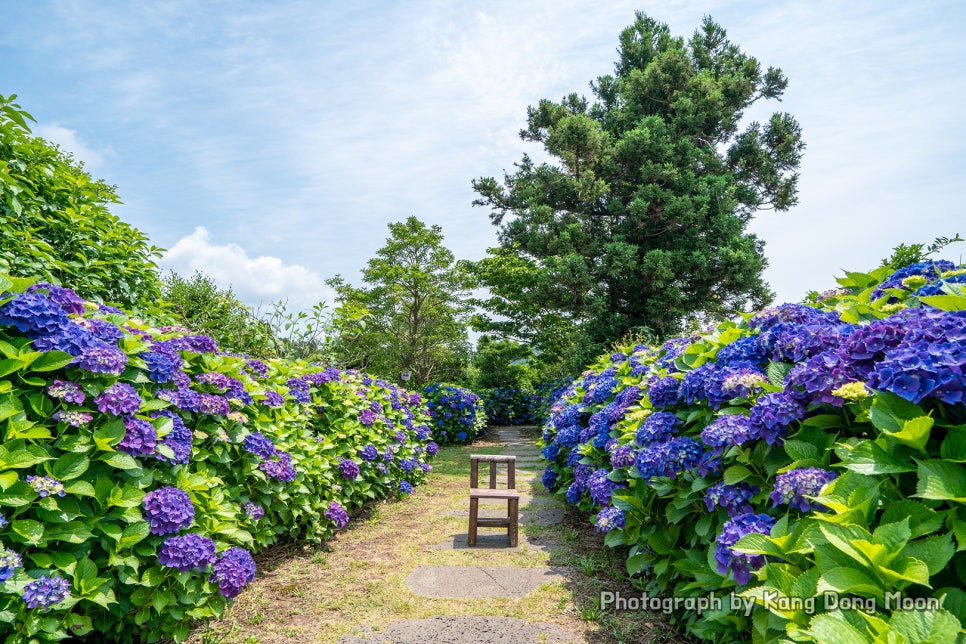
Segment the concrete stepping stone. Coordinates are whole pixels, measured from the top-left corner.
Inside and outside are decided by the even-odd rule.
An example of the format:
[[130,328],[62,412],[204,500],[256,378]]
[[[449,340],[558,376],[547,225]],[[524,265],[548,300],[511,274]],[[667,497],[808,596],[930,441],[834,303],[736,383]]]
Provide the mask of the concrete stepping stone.
[[413,593],[427,597],[460,598],[523,597],[542,584],[567,581],[566,570],[562,568],[537,567],[531,568],[511,567],[447,566],[419,566],[407,577],[406,584]]
[[339,639],[339,644],[455,644],[582,644],[585,640],[551,624],[503,617],[461,616],[448,616],[423,619],[401,620],[389,623],[385,629],[377,633],[370,633],[363,636],[347,635]]
[[430,550],[465,550],[469,552],[481,550],[496,550],[517,552],[524,550],[535,550],[543,552],[549,551],[552,545],[551,541],[546,538],[539,538],[520,535],[517,546],[511,548],[508,544],[508,538],[504,530],[500,533],[485,534],[478,531],[476,546],[470,547],[468,543],[468,536],[465,532],[456,534],[449,539],[431,547]]
[[[521,509],[520,516],[520,524],[534,523],[546,527],[559,524],[567,512],[562,508],[541,506]],[[480,508],[479,518],[501,518],[506,517],[506,511],[493,508]],[[440,512],[441,516],[455,517],[468,520],[469,510],[453,509]]]

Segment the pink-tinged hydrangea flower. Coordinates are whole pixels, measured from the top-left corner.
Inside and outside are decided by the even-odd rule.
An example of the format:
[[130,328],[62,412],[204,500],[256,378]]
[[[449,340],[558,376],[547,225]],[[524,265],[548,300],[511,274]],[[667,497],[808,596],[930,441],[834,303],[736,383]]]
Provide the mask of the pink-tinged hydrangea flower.
[[39,476],[27,475],[26,481],[40,497],[57,496],[63,497],[66,494],[64,486],[60,481],[49,476]]
[[207,372],[196,375],[194,379],[197,383],[208,384],[219,390],[223,391],[227,389],[229,385],[229,377],[223,373],[217,372]]
[[350,459],[340,458],[339,468],[344,479],[352,480],[358,477],[360,472],[359,465]]
[[598,514],[595,523],[596,531],[606,533],[613,529],[625,528],[625,516],[623,511],[618,508],[611,506],[603,508]]
[[22,567],[22,560],[19,554],[0,545],[0,582],[3,582],[11,578],[17,568]]
[[227,416],[230,411],[230,406],[228,400],[221,396],[201,392],[198,396],[198,411],[203,414],[210,415],[216,415]]
[[120,374],[128,363],[128,356],[120,350],[101,343],[103,345],[93,346],[84,350],[74,362],[80,368],[93,373]]
[[257,504],[250,502],[245,502],[242,506],[242,508],[247,517],[253,521],[258,521],[266,513],[263,507]]
[[158,559],[160,564],[168,567],[175,568],[183,572],[187,572],[194,569],[199,569],[215,562],[217,557],[215,541],[207,537],[193,533],[182,536],[169,537],[163,542],[159,552]]
[[231,547],[219,556],[213,567],[213,571],[209,579],[210,582],[218,584],[220,593],[227,598],[234,598],[240,593],[244,586],[254,580],[256,569],[255,563],[249,552],[239,547]]
[[22,593],[22,598],[29,610],[38,608],[45,610],[54,605],[61,602],[70,596],[70,583],[67,579],[54,575],[45,575],[27,584]]
[[724,575],[730,570],[736,582],[740,585],[747,584],[751,578],[751,571],[761,568],[766,562],[763,555],[752,555],[733,552],[732,548],[740,539],[749,534],[768,534],[775,523],[775,519],[765,514],[746,513],[736,516],[725,523],[720,534],[716,540],[715,558],[717,571]]
[[119,416],[126,414],[132,414],[139,411],[142,401],[133,387],[125,383],[120,382],[111,386],[94,399],[99,411]]
[[177,532],[191,525],[195,513],[193,505],[187,493],[175,487],[167,486],[150,492],[143,498],[143,504],[145,511],[145,519],[149,522],[151,534],[163,535]]
[[764,374],[758,371],[749,369],[739,369],[726,375],[722,381],[721,388],[724,393],[732,397],[745,397],[759,390],[766,381]]
[[152,455],[156,452],[157,438],[157,432],[152,424],[144,420],[131,416],[124,417],[125,434],[118,446],[119,450],[134,456],[145,455]]
[[249,417],[241,412],[235,411],[229,413],[227,418],[232,421],[244,425],[249,421]]
[[753,508],[750,504],[750,500],[761,491],[759,487],[742,482],[729,486],[720,480],[705,491],[705,503],[709,512],[714,511],[714,507],[721,507],[726,509],[729,517],[753,512]]
[[292,463],[291,454],[277,449],[274,455],[271,459],[264,460],[260,463],[259,467],[266,475],[282,482],[292,482],[297,478],[297,473]]
[[818,495],[824,486],[837,478],[837,473],[817,468],[801,468],[778,474],[775,478],[774,489],[770,496],[774,507],[783,504],[787,504],[803,512],[808,512],[812,510],[824,511],[826,508],[820,504],[809,501],[806,497]]
[[344,507],[335,501],[332,501],[324,514],[327,518],[335,523],[337,529],[342,529],[348,524],[349,520],[348,514]]
[[80,405],[86,400],[86,396],[79,385],[69,381],[55,380],[47,388],[48,394],[53,397],[72,403]]
[[246,437],[242,444],[243,449],[263,459],[269,459],[277,452],[273,441],[260,432],[253,432]]
[[284,403],[284,398],[275,391],[267,390],[265,393],[265,398],[261,403],[268,407],[275,408],[282,406]]
[[705,428],[701,434],[702,442],[713,449],[714,454],[719,455],[732,445],[741,445],[751,440],[752,432],[748,417],[740,414],[720,416]]
[[80,427],[90,422],[94,418],[91,414],[75,410],[61,410],[56,412],[52,415],[53,419],[75,427]]

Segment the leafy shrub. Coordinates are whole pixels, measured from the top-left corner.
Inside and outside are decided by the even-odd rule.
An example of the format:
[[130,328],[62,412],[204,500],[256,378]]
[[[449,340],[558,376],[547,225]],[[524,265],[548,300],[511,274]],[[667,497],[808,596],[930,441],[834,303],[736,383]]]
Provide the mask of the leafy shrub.
[[468,443],[484,433],[487,421],[482,399],[469,390],[458,386],[440,383],[433,383],[425,386],[423,391],[437,442],[441,444]]
[[487,418],[491,425],[506,426],[529,424],[536,422],[535,411],[538,400],[537,394],[526,390],[512,387],[499,387],[490,389],[485,389],[480,392]]
[[278,360],[266,362],[219,352],[213,339],[176,327],[153,328],[117,309],[84,301],[68,289],[0,276],[0,404],[0,512],[0,634],[6,642],[45,641],[96,633],[97,641],[155,641],[167,637],[184,640],[191,621],[220,615],[229,601],[256,575],[251,555],[285,536],[322,541],[349,522],[351,512],[370,499],[409,494],[428,472],[427,457],[436,452],[421,396],[361,374]]
[[601,359],[558,401],[544,430],[545,485],[585,512],[592,513],[608,547],[628,547],[627,569],[649,594],[701,598],[715,593],[723,605],[676,613],[692,633],[715,641],[956,642],[966,617],[966,408],[966,270],[944,261],[925,261],[896,270],[887,267],[838,279],[840,289],[815,295],[804,305],[783,305],[652,347],[636,346]]
[[151,306],[157,299],[161,289],[155,262],[161,249],[149,245],[146,235],[115,217],[108,209],[110,204],[120,203],[114,187],[91,177],[80,163],[47,141],[32,135],[28,124],[33,118],[13,102],[16,96],[0,96],[0,231],[0,271],[22,276],[37,275],[51,282],[70,285],[86,298],[115,302],[128,307]]

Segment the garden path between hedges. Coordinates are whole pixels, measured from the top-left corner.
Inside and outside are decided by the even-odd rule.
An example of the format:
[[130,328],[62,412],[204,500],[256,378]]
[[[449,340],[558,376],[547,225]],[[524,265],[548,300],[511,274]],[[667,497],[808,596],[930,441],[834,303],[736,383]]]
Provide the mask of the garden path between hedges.
[[[633,597],[641,594],[626,582],[623,553],[603,546],[601,535],[545,492],[540,480],[543,466],[535,443],[540,430],[527,426],[489,428],[486,437],[471,445],[442,447],[428,481],[406,500],[377,502],[352,519],[348,527],[321,547],[295,543],[278,546],[256,558],[260,568],[256,580],[240,595],[222,620],[194,629],[189,644],[329,643],[334,644],[509,644],[546,643],[605,644],[684,641],[659,617],[642,612],[615,614],[599,610],[599,592],[606,590]],[[505,528],[480,528],[476,548],[467,547],[469,471],[469,454],[515,454],[521,515],[519,545],[509,549]],[[506,516],[506,501],[481,501],[480,516]]]

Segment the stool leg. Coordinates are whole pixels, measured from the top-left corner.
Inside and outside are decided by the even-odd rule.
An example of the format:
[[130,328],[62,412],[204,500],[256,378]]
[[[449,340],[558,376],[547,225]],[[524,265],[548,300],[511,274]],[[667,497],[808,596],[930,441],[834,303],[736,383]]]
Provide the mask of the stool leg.
[[476,546],[477,534],[478,508],[478,499],[474,498],[470,498],[470,509],[468,535],[468,546]]
[[497,464],[494,460],[490,462],[490,466],[489,487],[494,490],[497,486]]
[[519,499],[515,498],[508,499],[508,516],[509,520],[508,531],[509,547],[516,547],[518,543],[518,530],[519,516],[518,507]]

